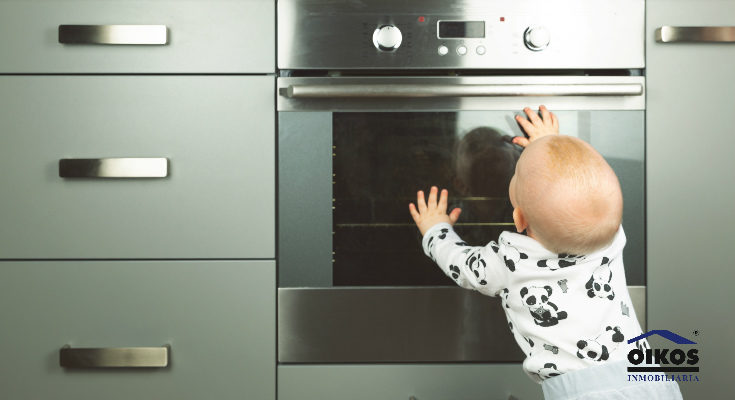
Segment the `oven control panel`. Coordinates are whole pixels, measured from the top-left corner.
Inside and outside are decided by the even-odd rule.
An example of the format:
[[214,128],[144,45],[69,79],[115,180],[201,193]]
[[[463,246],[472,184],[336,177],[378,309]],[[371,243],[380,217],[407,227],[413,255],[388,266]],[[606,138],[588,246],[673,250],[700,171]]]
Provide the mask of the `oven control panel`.
[[631,69],[644,67],[644,0],[561,0],[555,1],[519,0],[515,1],[467,0],[459,6],[451,6],[445,1],[423,1],[420,5],[382,0],[366,0],[362,2],[343,0],[279,0],[278,5],[278,64],[280,69],[555,69]]

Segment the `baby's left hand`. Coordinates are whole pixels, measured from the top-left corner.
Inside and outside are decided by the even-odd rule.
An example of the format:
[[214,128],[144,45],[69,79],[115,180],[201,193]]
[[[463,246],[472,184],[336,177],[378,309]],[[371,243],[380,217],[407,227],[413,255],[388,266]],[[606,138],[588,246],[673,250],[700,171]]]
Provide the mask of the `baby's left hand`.
[[429,195],[428,204],[424,199],[424,195],[423,191],[418,191],[417,198],[418,211],[412,202],[409,206],[409,210],[422,235],[424,235],[430,228],[438,223],[446,222],[452,225],[456,222],[462,210],[458,208],[453,209],[451,213],[447,215],[447,205],[448,191],[443,189],[437,203],[437,187],[432,187]]
[[558,118],[554,114],[549,112],[545,106],[541,105],[539,108],[541,115],[541,119],[534,111],[527,107],[523,111],[528,115],[528,120],[519,115],[515,116],[517,121],[529,137],[514,137],[512,142],[525,148],[532,142],[544,136],[559,134],[559,125]]

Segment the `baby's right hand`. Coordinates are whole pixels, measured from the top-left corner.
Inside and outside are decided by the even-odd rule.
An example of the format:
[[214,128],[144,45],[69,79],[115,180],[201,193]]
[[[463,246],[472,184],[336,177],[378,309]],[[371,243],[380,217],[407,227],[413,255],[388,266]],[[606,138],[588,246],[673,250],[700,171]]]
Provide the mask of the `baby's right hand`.
[[428,201],[425,200],[423,191],[418,191],[417,196],[417,205],[409,204],[409,210],[418,228],[423,236],[431,227],[438,223],[445,222],[453,226],[461,213],[461,209],[457,208],[454,209],[447,215],[448,191],[445,189],[442,190],[437,202],[438,189],[435,186],[431,188]]
[[559,123],[556,116],[548,111],[545,106],[541,105],[538,109],[542,112],[540,118],[537,113],[527,107],[523,110],[528,115],[528,120],[520,116],[516,116],[516,120],[521,126],[529,138],[521,137],[514,137],[512,142],[525,148],[532,142],[541,137],[555,134],[559,134]]

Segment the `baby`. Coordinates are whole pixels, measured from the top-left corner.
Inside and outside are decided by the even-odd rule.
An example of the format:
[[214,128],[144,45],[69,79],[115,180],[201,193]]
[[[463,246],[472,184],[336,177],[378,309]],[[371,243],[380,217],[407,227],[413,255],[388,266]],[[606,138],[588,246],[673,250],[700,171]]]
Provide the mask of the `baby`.
[[529,118],[515,117],[529,137],[515,137],[513,142],[525,148],[518,162],[509,186],[509,195],[513,210],[513,221],[518,233],[502,232],[497,243],[491,241],[486,247],[470,247],[451,229],[462,211],[456,208],[447,214],[447,191],[432,187],[427,204],[422,191],[418,192],[417,205],[409,204],[409,210],[423,237],[424,250],[459,286],[501,298],[511,331],[526,357],[522,367],[534,381],[541,383],[546,399],[603,399],[612,398],[681,399],[676,382],[627,382],[627,357],[629,350],[649,347],[644,339],[628,345],[627,340],[642,334],[627,288],[622,255],[626,240],[621,224],[623,205],[622,193],[616,175],[601,155],[588,144],[577,138],[559,135],[558,118],[541,105],[540,116],[528,108],[523,109]]

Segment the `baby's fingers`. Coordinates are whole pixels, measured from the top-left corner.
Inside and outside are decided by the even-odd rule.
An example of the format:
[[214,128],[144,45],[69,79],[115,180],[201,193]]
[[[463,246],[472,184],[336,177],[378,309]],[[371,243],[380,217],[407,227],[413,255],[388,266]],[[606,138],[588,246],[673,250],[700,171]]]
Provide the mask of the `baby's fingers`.
[[438,206],[437,210],[441,212],[441,213],[445,213],[447,209],[448,190],[444,189],[441,192],[438,204]]
[[409,210],[412,217],[415,223],[419,223],[421,217],[419,213],[413,203],[410,203],[409,206]]
[[536,129],[533,124],[526,119],[519,115],[516,115],[516,120],[519,124],[525,133],[529,135],[529,136],[533,135],[536,131]]
[[419,213],[422,214],[426,212],[427,208],[426,203],[424,197],[424,192],[420,190],[417,194],[417,205]]
[[547,127],[551,127],[553,124],[551,114],[545,106],[542,105],[538,107],[541,113],[543,122]]
[[543,121],[542,120],[538,115],[538,113],[533,111],[533,110],[528,107],[524,108],[524,110],[525,114],[527,114],[528,118],[534,126],[535,125],[543,125]]
[[454,225],[458,219],[462,209],[456,208],[452,210],[452,211],[449,215],[450,220],[452,225]]
[[557,117],[555,114],[551,113],[552,122],[552,126],[557,133],[559,132],[559,122]]
[[437,194],[438,190],[437,187],[433,186],[430,191],[427,207],[430,210],[434,210],[437,206]]
[[512,139],[513,143],[514,143],[524,148],[528,146],[530,143],[530,142],[527,138],[523,137],[515,137]]

